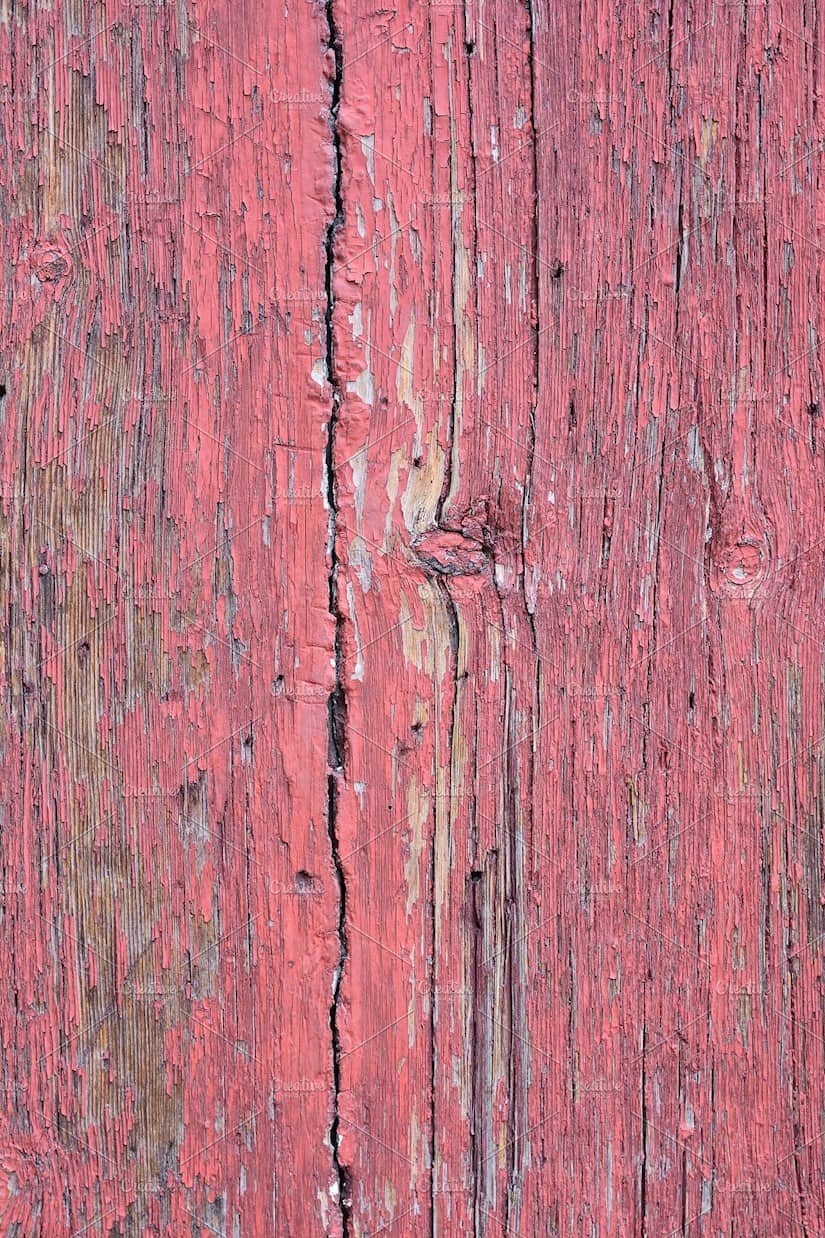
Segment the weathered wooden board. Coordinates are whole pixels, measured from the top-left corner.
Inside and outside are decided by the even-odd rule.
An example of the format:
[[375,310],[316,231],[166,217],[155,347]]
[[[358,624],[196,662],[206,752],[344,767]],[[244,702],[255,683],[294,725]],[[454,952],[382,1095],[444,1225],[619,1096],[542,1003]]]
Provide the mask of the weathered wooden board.
[[265,1235],[812,1235],[825,1233],[824,824],[825,460],[821,273],[825,243],[822,25],[815,5],[693,0],[681,6],[403,0],[399,5],[141,0],[0,2],[3,264],[0,516],[2,543],[0,874],[0,1231],[4,1236]]

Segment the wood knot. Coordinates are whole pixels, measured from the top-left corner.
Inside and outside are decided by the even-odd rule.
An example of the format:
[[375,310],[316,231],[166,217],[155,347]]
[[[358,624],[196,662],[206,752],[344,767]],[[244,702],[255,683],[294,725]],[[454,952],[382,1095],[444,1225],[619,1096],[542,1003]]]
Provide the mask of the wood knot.
[[714,556],[711,586],[715,592],[730,597],[749,598],[764,584],[770,572],[771,558],[768,544],[754,536],[744,535],[728,543]]
[[32,272],[40,283],[55,283],[63,278],[71,271],[71,256],[57,245],[49,243],[41,243],[34,246],[29,254],[29,265]]
[[432,572],[450,576],[477,575],[485,571],[487,562],[487,557],[484,545],[480,538],[457,531],[438,528],[424,534],[413,543],[412,548],[417,558],[424,568]]

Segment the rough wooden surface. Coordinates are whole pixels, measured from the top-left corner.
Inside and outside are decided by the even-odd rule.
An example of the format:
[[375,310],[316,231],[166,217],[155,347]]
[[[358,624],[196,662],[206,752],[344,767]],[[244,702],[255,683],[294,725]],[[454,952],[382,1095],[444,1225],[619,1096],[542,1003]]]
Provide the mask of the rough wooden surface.
[[0,383],[2,584],[0,782],[0,1233],[16,1238],[92,1235],[565,1235],[815,1235],[825,1233],[823,953],[825,452],[821,272],[825,243],[822,22],[815,5],[692,0],[680,6],[402,0],[399,5],[145,0],[0,2],[0,247],[5,284]]

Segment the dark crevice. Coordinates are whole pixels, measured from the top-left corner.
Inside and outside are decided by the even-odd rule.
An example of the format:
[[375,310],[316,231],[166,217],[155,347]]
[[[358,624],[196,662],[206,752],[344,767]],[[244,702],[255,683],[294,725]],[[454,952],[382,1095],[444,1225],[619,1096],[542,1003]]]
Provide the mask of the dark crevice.
[[341,95],[343,53],[332,0],[327,0],[325,9],[328,29],[328,45],[334,56],[334,72],[331,83],[330,120],[333,160],[333,193],[334,213],[325,234],[325,295],[326,372],[332,395],[325,450],[326,494],[329,516],[328,550],[329,572],[329,609],[335,624],[334,647],[335,685],[328,699],[329,761],[331,772],[328,777],[327,820],[331,854],[339,895],[337,932],[339,943],[339,954],[334,976],[329,1018],[333,1064],[333,1114],[329,1135],[334,1167],[338,1183],[338,1199],[344,1238],[350,1234],[351,1180],[349,1169],[341,1163],[339,1156],[339,1101],[341,1082],[341,1052],[338,1019],[342,982],[348,954],[346,925],[347,889],[338,836],[337,815],[339,781],[345,767],[347,706],[344,685],[343,617],[339,604],[338,588],[337,521],[338,508],[335,466],[335,436],[342,401],[341,389],[336,370],[334,328],[334,264],[336,236],[344,220],[342,189],[342,153],[338,118]]
[[[329,764],[332,769],[338,772],[343,771],[345,756],[346,724],[347,711],[345,695],[341,684],[337,682],[335,687],[328,697],[328,738]],[[339,662],[338,656],[340,642],[336,631],[336,669]]]
[[[434,828],[431,857],[430,888],[430,929],[432,945],[432,967],[430,981],[430,1031],[431,1047],[430,1113],[431,1131],[431,1204],[430,1233],[432,1238],[436,1232],[436,1209],[435,1205],[437,1141],[437,1078],[438,1064],[436,1031],[437,1027],[438,974],[437,963],[438,959],[437,874],[435,859],[438,846],[438,838]],[[459,669],[460,647],[460,627],[459,614],[448,585],[445,580],[441,585],[449,628],[450,649],[452,672],[450,715],[449,729],[447,737],[447,750],[449,765],[449,789],[452,793],[453,762],[454,746],[458,723],[460,680]],[[473,1049],[477,1043],[473,1036]]]
[[337,929],[339,941],[339,956],[334,975],[332,1000],[329,1019],[332,1044],[333,1069],[334,1108],[329,1134],[334,1166],[337,1176],[343,1235],[347,1238],[350,1233],[351,1195],[351,1179],[349,1169],[339,1161],[339,1103],[341,1074],[340,1070],[341,1054],[338,1012],[343,974],[348,954],[348,945],[346,929],[346,883],[335,829],[338,787],[336,775],[331,773],[328,778],[328,822],[331,851],[339,892],[339,912]]
[[[519,1111],[526,1106],[522,1081],[526,1076],[524,1037],[516,1029],[525,1025],[524,980],[519,967],[518,948],[525,930],[519,895],[521,884],[518,854],[529,819],[520,830],[515,808],[518,783],[518,763],[512,754],[518,742],[513,727],[513,703],[517,691],[509,659],[505,657],[502,717],[505,744],[499,756],[501,795],[499,812],[504,836],[501,853],[491,878],[491,887],[503,904],[504,915],[500,930],[499,966],[501,977],[495,988],[502,1000],[500,1027],[509,1034],[507,1061],[506,1172],[507,1182],[502,1223],[506,1231],[516,1232],[519,1227],[519,1169],[523,1131],[528,1128],[529,1118]],[[493,597],[497,610],[496,625],[505,635],[509,630],[506,601],[493,573]],[[496,994],[488,989],[484,995],[490,1018],[494,1018]],[[531,761],[525,780],[532,789],[534,773]],[[539,675],[540,667],[534,632],[533,645]],[[476,1107],[483,1112],[480,1099]],[[482,1164],[490,1157],[487,1151]]]
[[[469,898],[469,916],[472,934],[471,980],[473,996],[471,1022],[471,1058],[472,1102],[471,1151],[472,1177],[474,1187],[473,1232],[479,1233],[479,1213],[485,1167],[488,1157],[484,1152],[483,1141],[485,1126],[481,1101],[485,1094],[485,1070],[487,1007],[488,998],[484,963],[485,923],[489,915],[484,888],[479,881],[483,875],[479,873],[479,880],[472,879]],[[493,880],[498,876],[493,869]]]
[[675,313],[674,336],[678,336],[679,326],[680,295],[683,277],[683,268],[687,238],[685,233],[684,206],[682,195],[682,179],[680,174],[679,183],[679,199],[677,216],[678,220],[678,240],[676,252],[675,279]]

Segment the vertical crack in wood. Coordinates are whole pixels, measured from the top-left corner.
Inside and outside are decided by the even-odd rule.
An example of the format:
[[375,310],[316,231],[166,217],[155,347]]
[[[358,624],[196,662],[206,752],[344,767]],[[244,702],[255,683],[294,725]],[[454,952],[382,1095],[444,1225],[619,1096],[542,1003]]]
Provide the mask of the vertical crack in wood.
[[329,571],[329,609],[334,621],[334,647],[335,685],[328,699],[329,759],[327,822],[331,853],[339,894],[337,933],[339,942],[339,954],[333,977],[333,989],[329,1015],[333,1068],[333,1113],[329,1137],[337,1183],[342,1232],[348,1238],[351,1204],[350,1174],[339,1158],[340,1123],[339,1110],[341,1049],[338,1017],[342,983],[348,952],[346,925],[346,880],[340,852],[337,823],[338,781],[344,774],[346,735],[346,701],[343,684],[343,621],[338,594],[337,516],[338,510],[335,463],[335,433],[342,401],[341,389],[336,370],[334,327],[334,270],[335,240],[344,218],[342,191],[342,153],[338,120],[341,95],[343,53],[332,0],[327,0],[325,10],[328,29],[328,46],[334,58],[329,117],[333,158],[333,216],[328,225],[325,238],[325,307],[326,371],[332,394],[325,451],[326,493],[329,515],[328,557]]
[[[430,1103],[431,1139],[431,1213],[430,1228],[431,1238],[436,1235],[436,1193],[438,1186],[436,1169],[437,1123],[436,1101],[438,1084],[437,1026],[438,978],[437,958],[438,928],[438,893],[439,867],[437,859],[441,839],[438,832],[441,818],[436,812],[433,821],[432,855],[430,881],[430,929],[433,953],[430,980],[431,1092]],[[453,791],[455,744],[459,726],[459,683],[460,643],[461,637],[459,612],[450,590],[449,581],[445,579],[435,582],[443,595],[449,632],[452,673],[450,713],[447,741],[447,766],[449,773],[448,790],[451,797]],[[475,1102],[471,1138],[473,1181],[477,1181],[476,1159],[478,1146],[475,1136]],[[474,1013],[471,1052],[474,1062],[478,1054],[478,1038],[475,1014],[478,1008],[474,993],[473,1008]],[[448,822],[452,816],[452,806],[447,814]],[[478,1224],[474,1220],[474,1234]],[[476,1208],[474,1218],[479,1214]]]

